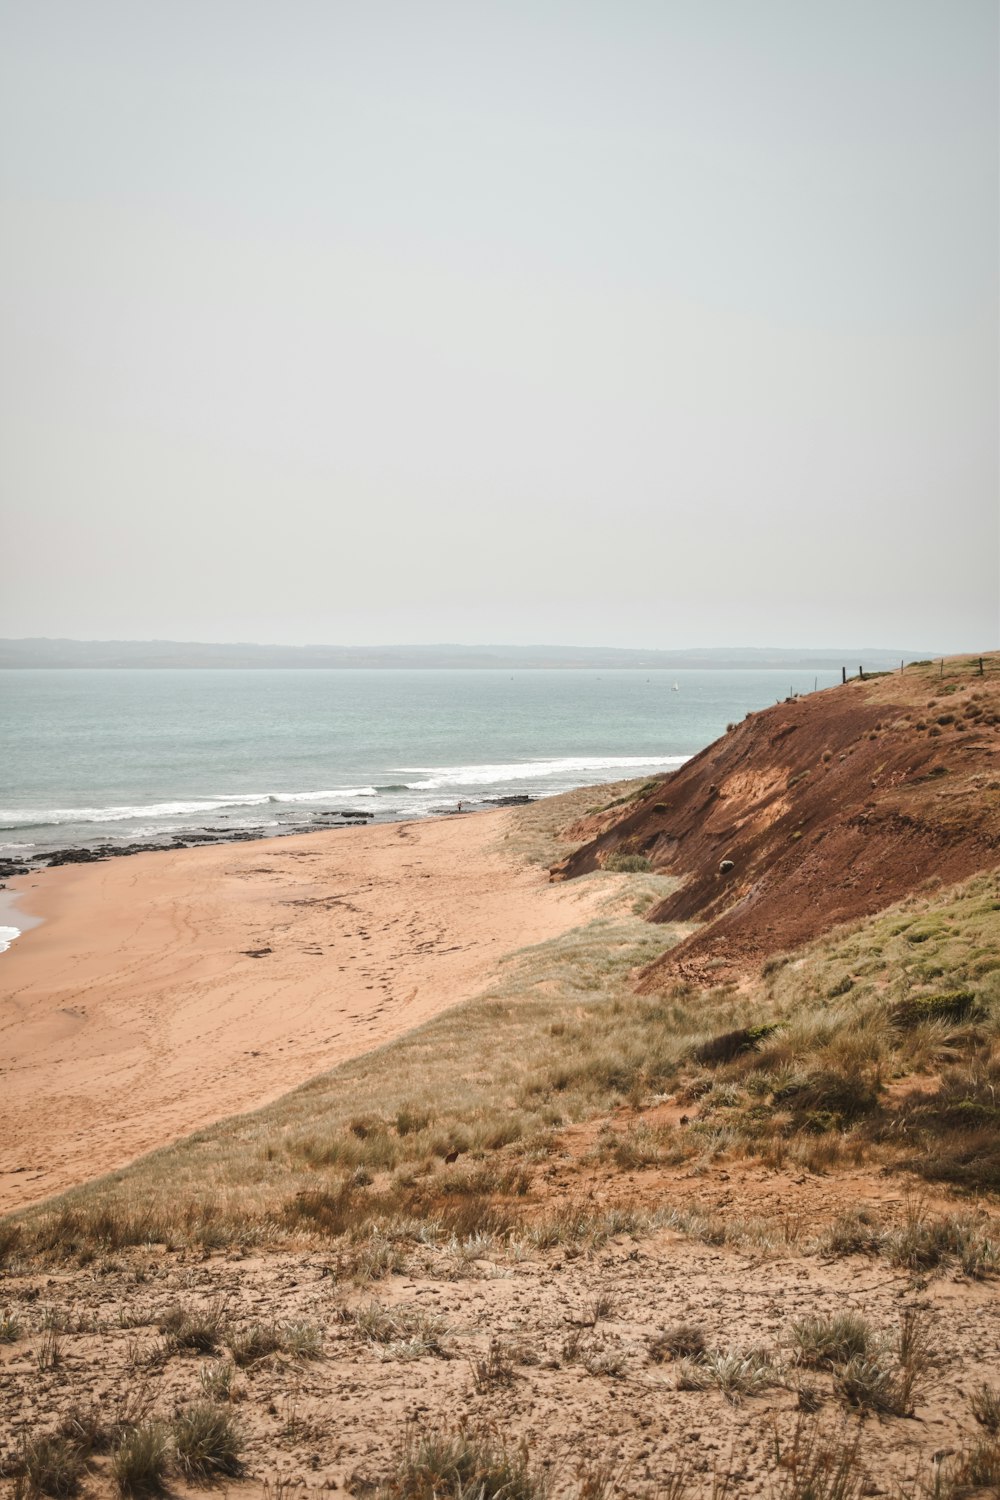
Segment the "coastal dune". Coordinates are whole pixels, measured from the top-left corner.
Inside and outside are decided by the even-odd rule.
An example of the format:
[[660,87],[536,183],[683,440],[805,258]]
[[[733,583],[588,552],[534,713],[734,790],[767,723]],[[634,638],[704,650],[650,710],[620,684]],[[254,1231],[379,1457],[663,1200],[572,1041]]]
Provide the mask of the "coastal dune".
[[546,871],[517,861],[502,850],[509,812],[470,817],[451,817],[151,854],[50,870],[16,881],[23,909],[44,920],[0,957],[0,1212],[11,1212],[110,1170],[217,1119],[259,1107],[325,1069],[381,1045],[486,987],[504,953],[554,936],[586,919],[595,896],[588,884],[551,886]]

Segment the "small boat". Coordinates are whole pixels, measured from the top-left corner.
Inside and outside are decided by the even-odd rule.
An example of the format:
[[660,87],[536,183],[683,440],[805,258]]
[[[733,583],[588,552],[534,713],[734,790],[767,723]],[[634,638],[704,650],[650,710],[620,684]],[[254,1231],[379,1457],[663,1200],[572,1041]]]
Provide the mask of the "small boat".
[[673,692],[679,691],[679,684],[675,681],[672,687]]

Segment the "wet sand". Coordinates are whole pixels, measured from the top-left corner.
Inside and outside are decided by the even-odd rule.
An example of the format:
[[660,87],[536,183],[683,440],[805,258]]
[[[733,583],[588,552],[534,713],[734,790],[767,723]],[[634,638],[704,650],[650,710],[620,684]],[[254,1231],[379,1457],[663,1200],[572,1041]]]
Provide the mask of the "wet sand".
[[12,882],[24,911],[44,919],[0,956],[0,1212],[12,1211],[112,1169],[215,1120],[263,1105],[311,1076],[394,1038],[486,986],[505,952],[552,937],[588,918],[595,895],[584,885],[549,885],[546,871],[515,862],[501,851],[508,811],[480,815],[345,829],[257,842],[148,854],[37,873]]

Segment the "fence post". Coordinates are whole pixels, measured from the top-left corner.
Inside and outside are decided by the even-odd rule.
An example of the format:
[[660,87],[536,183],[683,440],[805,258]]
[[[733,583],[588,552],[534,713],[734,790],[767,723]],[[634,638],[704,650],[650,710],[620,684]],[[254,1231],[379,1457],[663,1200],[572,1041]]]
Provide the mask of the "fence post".
[[859,679],[863,681],[864,679],[863,667],[859,665]]
[[842,666],[842,685],[846,684],[847,679],[846,668]]

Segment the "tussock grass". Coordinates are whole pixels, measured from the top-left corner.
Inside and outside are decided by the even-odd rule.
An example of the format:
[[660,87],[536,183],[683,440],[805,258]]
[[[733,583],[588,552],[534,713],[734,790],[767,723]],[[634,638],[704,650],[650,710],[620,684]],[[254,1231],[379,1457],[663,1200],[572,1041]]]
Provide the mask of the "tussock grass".
[[78,1445],[64,1435],[45,1434],[24,1440],[16,1453],[14,1464],[18,1496],[33,1497],[43,1495],[62,1500],[77,1494],[86,1470],[86,1455]]
[[861,1411],[904,1417],[912,1416],[915,1404],[924,1382],[930,1364],[927,1317],[917,1309],[907,1309],[902,1316],[897,1339],[869,1340],[865,1348],[856,1353],[840,1366],[835,1376],[834,1389],[846,1404]]
[[810,1316],[795,1320],[791,1326],[791,1336],[796,1358],[802,1364],[816,1368],[832,1368],[868,1354],[874,1343],[873,1331],[867,1319],[856,1313],[845,1313],[829,1316]]
[[984,1383],[975,1389],[970,1397],[970,1408],[975,1419],[987,1432],[995,1436],[1000,1432],[1000,1388],[988,1383]]
[[221,1303],[213,1303],[211,1307],[200,1310],[176,1306],[167,1310],[158,1321],[159,1331],[167,1335],[170,1345],[174,1350],[196,1352],[206,1354],[215,1352],[227,1334],[227,1320],[224,1307]]
[[158,1496],[165,1492],[170,1463],[170,1432],[162,1422],[146,1421],[125,1431],[112,1455],[111,1468],[112,1476],[121,1494],[141,1500],[145,1497]]
[[799,1418],[789,1442],[777,1442],[778,1481],[772,1490],[773,1500],[858,1500],[871,1493],[871,1477],[861,1459],[861,1429],[831,1431],[817,1424]]
[[686,1323],[678,1323],[671,1326],[649,1339],[648,1344],[649,1359],[656,1364],[684,1357],[692,1357],[696,1358],[704,1353],[706,1346],[705,1337],[701,1329],[694,1325]]
[[[134,1245],[239,1246],[326,1242],[340,1274],[375,1281],[401,1270],[413,1245],[452,1242],[460,1259],[465,1245],[592,1246],[608,1235],[666,1224],[711,1243],[787,1248],[802,1241],[801,1228],[676,1209],[651,1217],[614,1209],[605,1223],[592,1204],[538,1204],[534,1178],[564,1127],[625,1105],[639,1111],[671,1092],[692,1107],[684,1125],[607,1129],[594,1147],[610,1173],[689,1163],[696,1172],[737,1156],[822,1173],[870,1161],[966,1189],[1000,1185],[1000,962],[1000,876],[993,874],[906,901],[878,917],[843,929],[791,958],[778,956],[747,986],[724,983],[704,991],[678,979],[658,995],[636,995],[633,977],[675,941],[680,931],[645,923],[632,909],[658,876],[597,874],[608,894],[604,915],[554,940],[509,956],[493,989],[392,1044],[313,1080],[264,1110],[225,1122],[0,1227],[0,1251],[11,1262],[85,1260]],[[826,1253],[876,1253],[914,1270],[955,1263],[972,1276],[994,1271],[1000,1254],[980,1215],[902,1226],[896,1237],[848,1215],[826,1233]],[[550,837],[553,809],[534,803],[532,838]]]
[[300,1322],[280,1322],[270,1321],[253,1323],[240,1330],[229,1332],[228,1342],[234,1365],[244,1367],[255,1364],[276,1354],[286,1354],[294,1358],[305,1360],[319,1359],[322,1355],[322,1332],[316,1325]]
[[182,1410],[172,1423],[172,1435],[179,1468],[186,1477],[196,1480],[209,1481],[221,1476],[238,1476],[242,1471],[241,1455],[243,1448],[242,1436],[231,1415],[215,1404],[196,1403]]
[[21,1337],[22,1325],[20,1318],[11,1309],[5,1309],[0,1312],[0,1343],[14,1343]]
[[724,1351],[705,1350],[697,1356],[680,1358],[676,1364],[675,1389],[693,1391],[716,1388],[733,1404],[739,1404],[744,1395],[755,1395],[770,1387],[781,1383],[781,1375],[766,1352],[755,1350],[745,1352],[729,1349]]
[[[511,956],[493,990],[479,1000],[457,1007],[400,1040],[308,1083],[265,1110],[220,1124],[22,1217],[16,1253],[50,1260],[81,1259],[131,1244],[251,1245],[283,1242],[301,1235],[368,1240],[381,1228],[409,1220],[434,1221],[445,1235],[510,1234],[523,1224],[518,1206],[530,1189],[532,1157],[545,1152],[554,1129],[597,1112],[615,1101],[661,1087],[677,1072],[684,1050],[685,1003],[643,999],[631,993],[631,973],[663,952],[676,935],[629,914],[600,918],[555,940]],[[633,877],[595,877],[628,883]]]
[[492,1336],[485,1355],[475,1356],[469,1361],[473,1387],[478,1394],[484,1394],[492,1391],[498,1387],[511,1384],[514,1377],[514,1360],[508,1344]]
[[353,1311],[353,1323],[360,1337],[376,1348],[376,1352],[387,1358],[414,1359],[429,1355],[447,1357],[446,1339],[449,1332],[446,1320],[415,1305],[400,1305],[389,1308],[375,1299]]
[[500,840],[500,848],[530,863],[548,867],[575,849],[580,844],[580,837],[574,836],[574,824],[581,818],[612,812],[645,795],[652,783],[631,779],[595,787],[587,787],[553,797],[544,798],[518,809]]
[[491,1433],[459,1431],[453,1434],[410,1432],[390,1476],[379,1491],[379,1500],[545,1500],[551,1490],[547,1479],[529,1468],[527,1452],[523,1447],[512,1450]]

